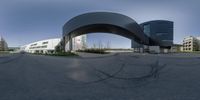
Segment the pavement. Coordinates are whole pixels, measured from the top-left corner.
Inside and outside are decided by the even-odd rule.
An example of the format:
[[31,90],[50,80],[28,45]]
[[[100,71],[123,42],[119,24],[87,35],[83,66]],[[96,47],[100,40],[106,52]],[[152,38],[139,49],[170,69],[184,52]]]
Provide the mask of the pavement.
[[90,58],[95,57],[93,58],[100,57],[98,58],[102,57],[105,57],[115,55],[117,53],[113,53],[103,54],[91,53],[81,52],[74,52],[81,57],[86,58]]
[[0,56],[0,100],[200,100],[200,55],[196,54],[195,55],[183,54],[160,54],[156,55],[148,54],[119,53],[107,56],[97,56],[81,57],[59,57],[24,54],[16,54]]

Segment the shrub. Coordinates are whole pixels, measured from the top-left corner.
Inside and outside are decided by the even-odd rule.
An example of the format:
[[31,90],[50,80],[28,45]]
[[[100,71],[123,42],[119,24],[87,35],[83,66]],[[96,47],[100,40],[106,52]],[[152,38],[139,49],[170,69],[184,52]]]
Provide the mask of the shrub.
[[106,49],[87,49],[83,50],[77,50],[77,52],[84,52],[91,53],[104,54],[108,54],[108,52],[106,52]]
[[57,52],[53,54],[48,54],[46,55],[57,56],[79,56],[77,54],[70,52]]

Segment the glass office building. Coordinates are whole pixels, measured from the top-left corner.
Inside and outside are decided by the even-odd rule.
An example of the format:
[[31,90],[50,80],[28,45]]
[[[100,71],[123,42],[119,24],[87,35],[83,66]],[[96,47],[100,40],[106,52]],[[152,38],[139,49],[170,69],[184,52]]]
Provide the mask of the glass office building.
[[[169,47],[173,46],[173,22],[164,20],[153,20],[155,21],[151,21],[145,22],[141,24],[140,25],[143,31],[149,38],[149,46],[160,46],[162,48],[171,48]],[[132,48],[144,47],[143,46],[142,44],[139,44],[133,40],[132,41]]]
[[151,21],[140,24],[145,34],[148,35],[150,44],[150,46],[158,46],[166,48],[170,48],[173,44],[173,22],[164,20],[153,20],[155,21]]

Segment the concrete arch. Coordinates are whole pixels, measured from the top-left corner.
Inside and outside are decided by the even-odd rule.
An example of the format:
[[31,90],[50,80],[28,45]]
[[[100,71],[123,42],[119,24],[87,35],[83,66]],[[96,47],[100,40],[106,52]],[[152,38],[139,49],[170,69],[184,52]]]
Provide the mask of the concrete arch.
[[88,13],[80,15],[77,16],[68,21],[63,27],[63,38],[64,44],[65,44],[71,40],[74,37],[85,34],[89,33],[100,32],[105,32],[120,35],[135,41],[141,44],[145,44],[147,45],[149,44],[149,40],[148,36],[144,34],[143,30],[141,29],[140,25],[138,25],[136,21],[135,21],[129,17],[121,14],[108,12],[91,12],[93,13]]

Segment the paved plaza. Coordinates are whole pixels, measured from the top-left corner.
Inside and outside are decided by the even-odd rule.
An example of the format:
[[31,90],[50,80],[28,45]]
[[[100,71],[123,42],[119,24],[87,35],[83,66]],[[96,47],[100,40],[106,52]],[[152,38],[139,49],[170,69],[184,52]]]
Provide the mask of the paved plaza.
[[4,55],[0,56],[0,100],[199,100],[200,96],[200,55],[187,53],[188,54],[148,54],[126,53],[115,53],[105,56],[85,56],[82,54],[78,57],[58,57],[37,55],[25,54],[20,54]]

